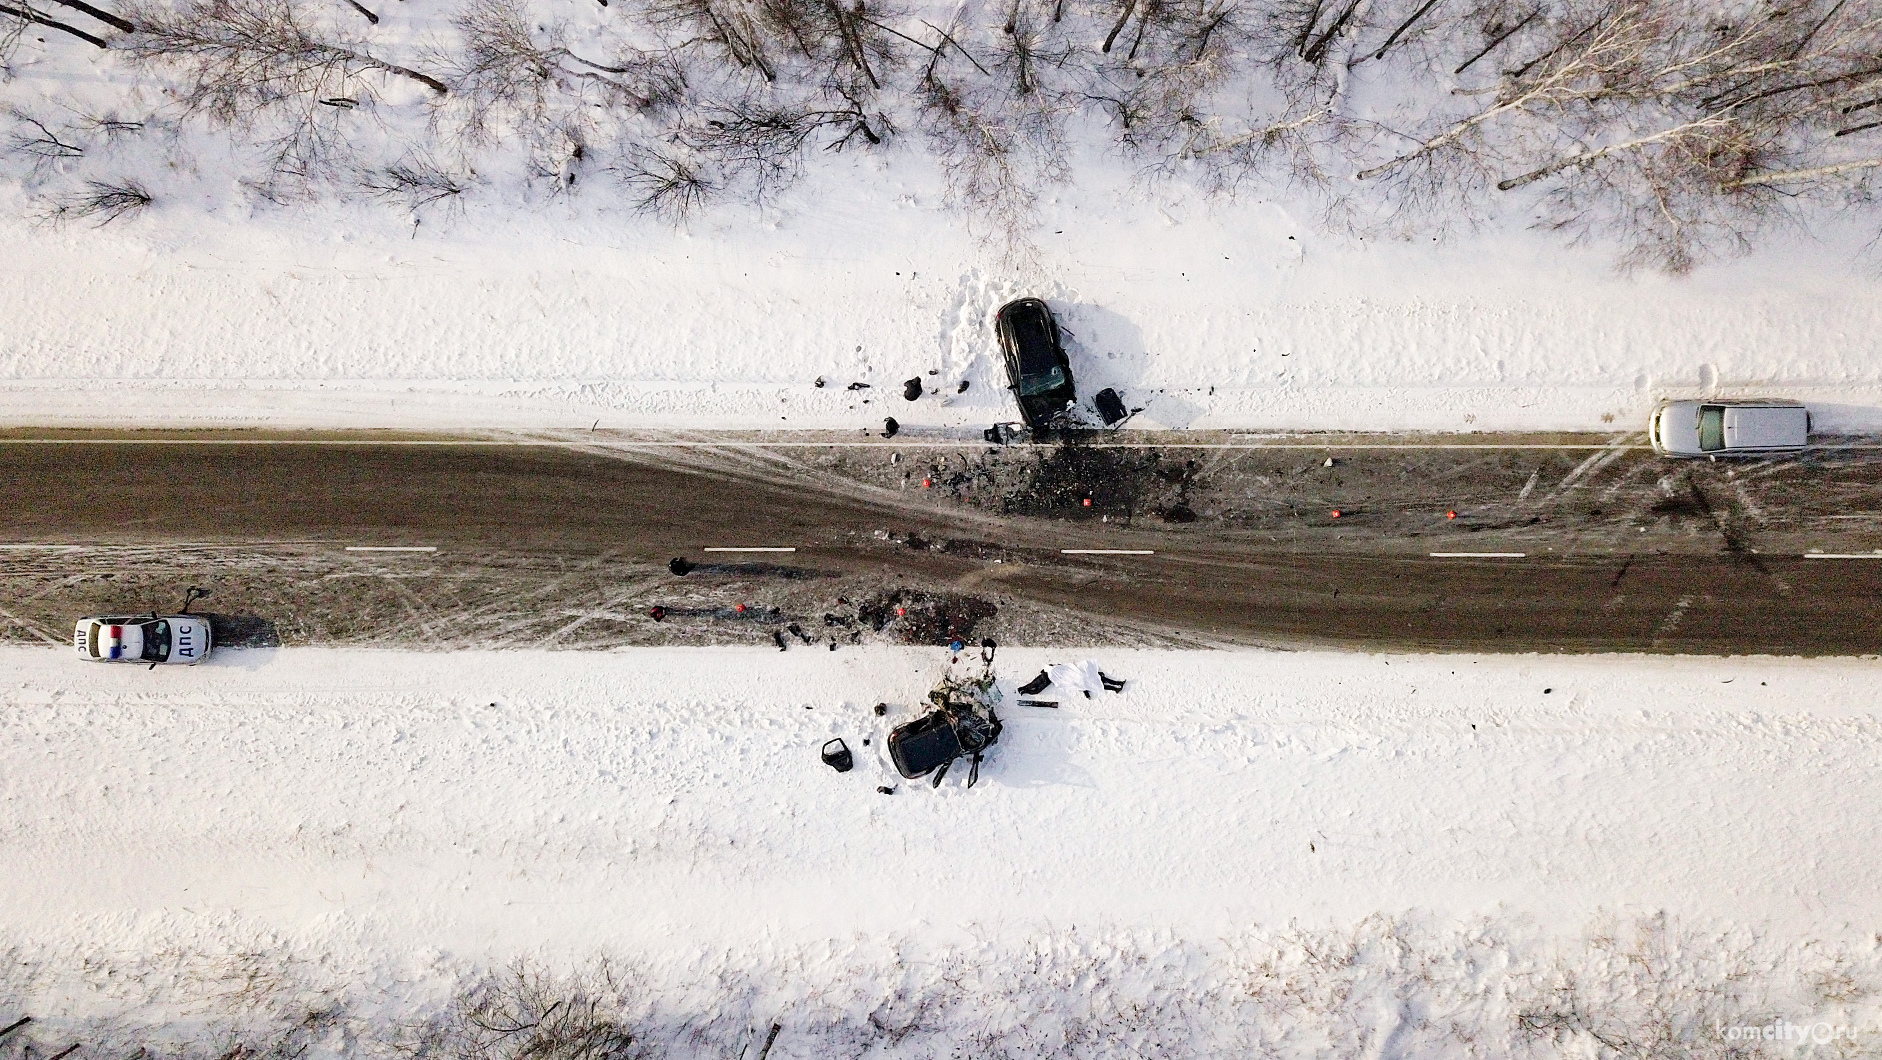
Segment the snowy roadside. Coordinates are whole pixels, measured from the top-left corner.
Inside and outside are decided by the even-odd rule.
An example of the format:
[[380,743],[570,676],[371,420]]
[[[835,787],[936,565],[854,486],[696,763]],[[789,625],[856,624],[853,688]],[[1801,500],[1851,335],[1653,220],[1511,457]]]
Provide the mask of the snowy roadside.
[[[84,666],[60,651],[6,647],[0,758],[5,942],[24,958],[13,988],[51,999],[71,1018],[152,999],[141,984],[83,985],[73,962],[149,967],[189,954],[282,953],[362,989],[449,992],[465,970],[530,957],[560,970],[615,957],[680,1009],[714,989],[745,990],[740,1002],[868,1022],[846,1007],[954,970],[956,989],[999,993],[999,1009],[969,1004],[947,1019],[1024,1025],[1024,1005],[1100,1004],[1076,991],[1025,1003],[1001,993],[1039,975],[1107,976],[1105,1006],[1134,991],[1162,1015],[1191,975],[1197,1005],[1237,1004],[1222,981],[1262,952],[1294,954],[1310,936],[1398,950],[1503,1005],[1555,938],[1577,962],[1600,948],[1580,935],[1605,917],[1665,914],[1717,941],[1741,929],[1763,975],[1805,949],[1863,977],[1879,972],[1868,932],[1882,908],[1882,884],[1868,866],[1882,827],[1871,771],[1882,741],[1873,660],[1686,659],[1115,652],[1098,661],[1131,682],[1125,694],[1008,711],[1009,730],[974,789],[897,782],[877,751],[946,663],[936,651],[883,649],[839,654],[640,649],[605,655],[289,650],[233,653],[186,673]],[[857,771],[839,776],[817,763],[816,745],[835,734],[860,752]],[[1001,673],[1022,681],[1053,656],[1004,651]],[[1405,967],[1372,966],[1369,990],[1388,998]]]
[[[829,203],[774,223],[681,234],[640,223],[624,232],[554,217],[523,233],[498,216],[411,238],[384,219],[339,211],[297,227],[154,217],[137,229],[34,229],[12,221],[0,238],[0,425],[496,428],[879,429],[886,415],[912,426],[978,427],[1014,416],[989,327],[993,310],[1018,294],[1044,295],[1063,317],[1082,394],[1116,386],[1141,413],[1138,428],[1389,430],[1640,430],[1655,400],[1668,396],[1783,394],[1813,403],[1820,431],[1882,430],[1882,280],[1851,273],[1829,248],[1784,248],[1683,278],[1617,277],[1600,254],[1561,252],[1534,239],[1482,235],[1435,247],[1358,245],[1313,235],[1270,205],[1209,204],[1178,195],[1150,210],[1099,182],[1058,204],[1060,232],[1025,266],[1001,267],[934,207],[897,203],[894,172],[875,195],[827,187]],[[921,401],[903,401],[903,383],[917,377],[928,387]]]

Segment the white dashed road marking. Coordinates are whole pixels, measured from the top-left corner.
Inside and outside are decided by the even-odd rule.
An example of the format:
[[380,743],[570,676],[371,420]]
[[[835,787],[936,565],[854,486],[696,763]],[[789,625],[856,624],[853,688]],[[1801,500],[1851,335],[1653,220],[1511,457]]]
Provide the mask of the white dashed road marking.
[[347,546],[345,550],[349,552],[397,552],[434,553],[438,550],[436,546]]

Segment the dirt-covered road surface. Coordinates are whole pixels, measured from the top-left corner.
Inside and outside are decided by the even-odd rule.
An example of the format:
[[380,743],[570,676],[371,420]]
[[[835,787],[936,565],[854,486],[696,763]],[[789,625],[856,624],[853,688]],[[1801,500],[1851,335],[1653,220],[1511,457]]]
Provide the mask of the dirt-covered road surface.
[[1882,651],[1881,559],[1882,507],[1882,451],[1829,445],[1790,459],[1722,462],[1661,460],[1630,437],[1416,438],[1181,436],[1181,445],[1117,444],[1129,435],[1058,444],[992,446],[957,438],[580,435],[468,440],[354,436],[13,434],[0,439],[0,639],[66,641],[77,616],[177,608],[188,586],[204,586],[223,643],[602,648],[631,644],[757,643],[824,652],[856,643],[978,641],[1043,644],[1327,644],[1406,649],[1865,654]]

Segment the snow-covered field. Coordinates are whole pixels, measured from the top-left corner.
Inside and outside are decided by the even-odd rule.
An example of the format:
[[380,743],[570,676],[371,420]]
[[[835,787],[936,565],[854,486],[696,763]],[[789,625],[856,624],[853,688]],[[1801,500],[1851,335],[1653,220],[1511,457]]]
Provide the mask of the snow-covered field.
[[[948,664],[937,651],[876,649],[832,654],[670,649],[605,653],[231,652],[187,672],[85,665],[53,649],[7,648],[0,702],[0,906],[13,961],[0,984],[36,1016],[44,1044],[72,1036],[280,1035],[313,1005],[338,1005],[354,1028],[319,1049],[379,1047],[493,969],[523,961],[556,990],[606,964],[622,1016],[657,1050],[733,1056],[752,1027],[785,1026],[772,1056],[969,1055],[1451,1055],[1594,1050],[1596,1038],[1684,1037],[1700,1056],[1742,1043],[1721,1028],[1783,1021],[1879,1027],[1881,882],[1870,866],[1882,825],[1872,774],[1882,745],[1874,661],[1119,652],[1096,660],[1128,690],[1047,710],[1007,707],[1008,730],[974,787],[899,782],[880,755],[881,742]],[[1010,689],[1057,656],[1009,650],[998,661]],[[835,735],[859,753],[854,773],[827,770],[815,751]]]
[[[1829,131],[1862,109],[1875,28],[1856,8],[1794,6],[1746,23],[1730,48],[1680,30],[1700,20],[1675,3],[1626,9],[1648,38],[1704,53],[1658,88],[1585,86],[1588,100],[1744,92],[1747,78],[1827,74],[1722,108],[1778,124],[1747,131],[1756,149],[1666,142],[1657,193],[1621,160],[1661,136],[1599,150],[1566,167],[1557,156],[1651,127],[1656,110],[1574,124],[1557,101],[1494,135],[1436,136],[1468,156],[1442,164],[1423,193],[1378,175],[1424,136],[1521,79],[1505,63],[1549,71],[1587,32],[1580,9],[1538,9],[1506,34],[1498,4],[1147,6],[1126,52],[1111,50],[1135,5],[755,5],[778,70],[755,76],[708,3],[185,4],[122,5],[143,30],[97,46],[41,31],[0,37],[0,425],[482,428],[872,428],[890,415],[911,426],[978,427],[1013,415],[989,326],[998,305],[1018,295],[1044,296],[1072,331],[1072,365],[1086,397],[1109,385],[1144,410],[1132,426],[1168,428],[1638,431],[1658,398],[1722,393],[1803,398],[1826,433],[1882,430],[1882,280],[1862,140]],[[636,210],[649,151],[699,165],[711,200],[679,224]],[[772,170],[720,141],[739,115],[831,123],[806,132]],[[1749,191],[1697,163],[1847,162],[1848,174],[1783,190]],[[1701,267],[1676,278],[1650,268],[1621,276],[1648,229]],[[380,65],[284,57],[270,19]],[[71,212],[88,191],[136,182],[148,207],[123,215]],[[685,84],[631,103],[602,72],[665,71]],[[159,46],[160,28],[224,28],[236,51]],[[877,67],[836,45],[832,24],[867,34]],[[392,171],[415,168],[456,183],[433,199]],[[1549,162],[1526,191],[1489,191],[1496,179]],[[1548,194],[1576,189],[1597,195],[1566,218]],[[1236,157],[1281,126],[1279,158]],[[1705,65],[1775,47],[1785,61]],[[1795,91],[1855,81],[1834,100]],[[903,401],[907,379],[925,382],[920,400]]]
[[[1179,195],[1145,205],[1125,181],[1066,191],[1034,263],[1004,266],[929,201],[935,192],[888,166],[777,221],[680,234],[636,218],[550,218],[528,233],[507,217],[459,219],[443,232],[386,232],[393,219],[337,210],[296,225],[153,215],[124,228],[11,229],[0,236],[0,424],[483,428],[656,427],[822,428],[879,426],[886,415],[910,425],[980,426],[1014,416],[990,327],[992,311],[1012,296],[1042,294],[1063,316],[1082,393],[1113,385],[1144,410],[1134,427],[1269,429],[1639,430],[1656,399],[1717,393],[1793,395],[1817,405],[1819,430],[1882,429],[1882,280],[1842,250],[1794,246],[1685,277],[1617,276],[1599,251],[1565,251],[1531,237],[1486,235],[1439,245],[1363,244],[1320,235],[1278,206],[1221,204]],[[908,378],[922,377],[932,393],[910,404],[900,392]]]
[[[183,673],[85,665],[61,651],[5,646],[0,659],[0,1060],[369,1056],[458,1060],[625,1060],[629,1056],[1432,1056],[1873,1055],[1882,1044],[1878,661],[1118,652],[1097,660],[1127,691],[1006,712],[1008,731],[973,789],[899,782],[880,747],[948,664],[935,651],[231,652]],[[1683,189],[1731,199],[1746,253],[1684,274],[1619,273],[1602,225],[1548,233],[1543,186],[1400,222],[1356,176],[1560,57],[1595,26],[1574,3],[1538,8],[1505,34],[1500,4],[1448,5],[1383,62],[1393,5],[1203,5],[1143,4],[1137,39],[1156,18],[1196,32],[1107,59],[1113,4],[1059,4],[1021,27],[1021,5],[800,5],[849,29],[845,55],[808,43],[774,90],[710,52],[697,12],[647,20],[659,5],[413,3],[234,5],[359,52],[352,71],[250,83],[219,126],[181,108],[187,62],[136,67],[134,30],[93,51],[34,29],[0,45],[0,426],[809,429],[972,428],[1015,417],[989,325],[1002,302],[1037,294],[1062,316],[1081,393],[1118,387],[1145,429],[1637,432],[1662,397],[1771,395],[1810,401],[1820,433],[1882,432],[1882,282],[1862,183],[1834,195],[1724,194],[1729,150],[1689,151],[1650,211],[1680,229]],[[678,225],[635,211],[631,175],[647,151],[705,144],[736,106],[826,107],[842,96],[877,147],[833,152],[829,125],[760,191],[717,162],[727,196]],[[1207,195],[1202,152],[1131,153],[1095,91],[1209,72],[1211,40],[1232,74],[1163,110],[1223,144],[1255,144],[1290,114],[1354,138],[1317,190],[1250,162],[1234,195]],[[859,25],[969,37],[942,76],[965,92],[970,157],[1022,160],[1036,204],[965,207],[934,82],[907,47],[893,86],[858,98]],[[1582,128],[1546,121],[1477,141],[1447,181],[1592,174],[1657,111]],[[1816,108],[1828,162],[1866,152],[1825,92],[1873,70],[1788,87],[1672,65],[1688,94],[1757,92],[1719,112]],[[523,53],[510,114],[479,128],[464,15],[510,12]],[[661,47],[685,65],[684,99],[625,108],[584,93]],[[1862,4],[1740,20],[1804,33],[1776,70],[1820,38],[1871,64]],[[426,206],[371,191],[394,167],[427,162],[458,191]],[[148,205],[100,226],[82,220],[86,193],[139,181]],[[1295,57],[1338,70],[1279,80],[1267,35],[1306,11]],[[257,169],[269,137],[299,128],[345,141]],[[1014,650],[1000,656],[1008,690],[1057,657]],[[861,757],[852,774],[822,767],[816,747],[840,734]],[[1675,17],[1653,40],[1694,41],[1731,27]],[[1758,167],[1804,138],[1755,136]],[[179,5],[113,3],[145,26]],[[1053,128],[993,135],[1030,114]]]

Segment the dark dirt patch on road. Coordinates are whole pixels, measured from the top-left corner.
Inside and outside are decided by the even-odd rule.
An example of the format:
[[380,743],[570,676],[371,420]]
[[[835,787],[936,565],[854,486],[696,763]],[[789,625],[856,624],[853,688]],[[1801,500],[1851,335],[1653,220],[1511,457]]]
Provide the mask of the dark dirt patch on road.
[[1118,518],[1127,521],[1142,514],[1155,514],[1176,523],[1195,520],[1188,502],[1192,489],[1198,488],[1198,461],[1177,456],[1168,458],[1159,450],[1103,447],[1069,443],[1040,448],[1030,464],[1019,469],[1018,482],[1000,496],[998,509],[1005,514],[1079,520]]
[[857,606],[857,619],[875,632],[887,632],[907,644],[945,645],[956,639],[967,640],[1000,610],[992,601],[962,594],[932,593],[916,590],[898,589],[890,592],[874,594]]

